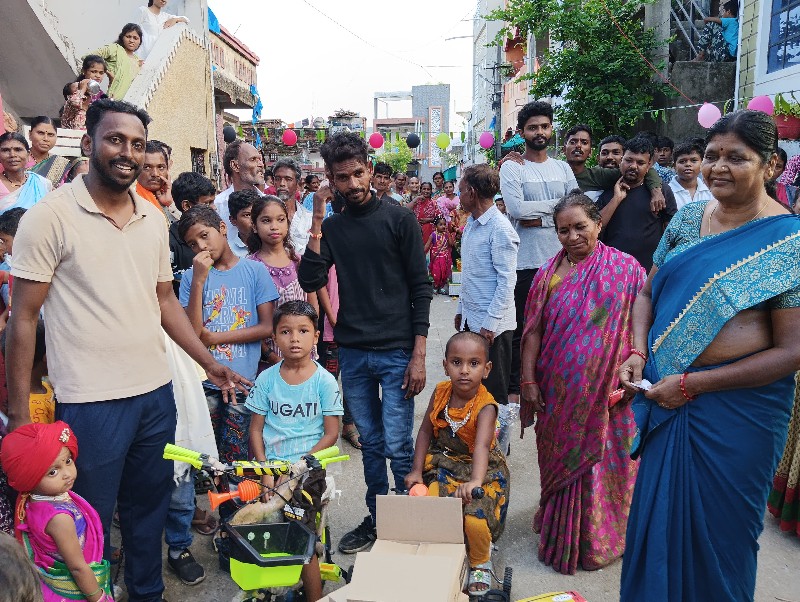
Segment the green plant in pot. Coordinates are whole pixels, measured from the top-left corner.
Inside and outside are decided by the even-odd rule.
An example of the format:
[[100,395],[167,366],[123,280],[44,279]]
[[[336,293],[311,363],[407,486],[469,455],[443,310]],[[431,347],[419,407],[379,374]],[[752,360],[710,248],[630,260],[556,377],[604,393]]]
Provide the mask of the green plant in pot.
[[781,93],[776,95],[774,102],[774,112],[773,116],[777,125],[779,138],[793,140],[800,138],[800,105],[792,92],[790,101]]

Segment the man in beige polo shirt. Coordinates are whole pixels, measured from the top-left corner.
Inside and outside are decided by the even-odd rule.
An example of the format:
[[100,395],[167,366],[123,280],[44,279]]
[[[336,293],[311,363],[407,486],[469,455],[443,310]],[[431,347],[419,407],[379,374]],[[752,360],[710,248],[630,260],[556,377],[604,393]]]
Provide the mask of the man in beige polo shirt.
[[125,581],[131,602],[159,602],[163,593],[161,540],[171,494],[172,463],[161,459],[165,444],[175,439],[176,413],[162,329],[207,371],[208,378],[233,399],[234,389],[250,383],[216,362],[196,336],[172,289],[168,237],[161,213],[130,190],[142,169],[149,117],[144,111],[124,102],[101,100],[89,107],[81,149],[90,157],[90,172],[45,197],[25,214],[15,239],[14,298],[10,321],[7,360],[10,430],[29,422],[28,398],[37,318],[44,306],[48,365],[58,402],[56,417],[69,423],[79,440],[78,475],[74,488],[98,511],[103,524],[108,558],[110,526],[114,507],[117,502],[125,554]]

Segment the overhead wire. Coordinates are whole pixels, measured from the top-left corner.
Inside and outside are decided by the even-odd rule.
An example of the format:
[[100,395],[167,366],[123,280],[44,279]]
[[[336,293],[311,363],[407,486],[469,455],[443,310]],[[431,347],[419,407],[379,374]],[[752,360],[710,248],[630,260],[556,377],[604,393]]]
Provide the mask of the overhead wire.
[[679,93],[684,98],[691,103],[695,103],[696,101],[687,96],[684,92],[671,83],[650,61],[639,49],[635,44],[628,36],[614,17],[609,8],[605,0],[601,0],[605,11],[606,11],[609,17],[621,34],[654,73],[660,77],[665,83]]
[[307,0],[303,0],[304,3],[330,21],[356,38],[373,49],[381,51],[390,56],[398,60],[406,62],[422,69],[427,73],[429,77],[434,78],[433,74],[423,66],[411,60],[398,55],[372,43],[359,35],[323,11]]

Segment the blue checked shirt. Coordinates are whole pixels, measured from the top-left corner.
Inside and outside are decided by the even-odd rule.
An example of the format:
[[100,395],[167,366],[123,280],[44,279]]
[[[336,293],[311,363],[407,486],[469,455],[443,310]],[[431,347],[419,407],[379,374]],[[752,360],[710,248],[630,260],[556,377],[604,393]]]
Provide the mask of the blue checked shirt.
[[509,220],[500,213],[495,205],[475,220],[470,215],[463,233],[461,245],[462,281],[457,313],[462,315],[461,326],[463,330],[466,323],[471,330],[476,332],[483,328],[493,332],[497,335],[516,328],[514,293],[520,238]]

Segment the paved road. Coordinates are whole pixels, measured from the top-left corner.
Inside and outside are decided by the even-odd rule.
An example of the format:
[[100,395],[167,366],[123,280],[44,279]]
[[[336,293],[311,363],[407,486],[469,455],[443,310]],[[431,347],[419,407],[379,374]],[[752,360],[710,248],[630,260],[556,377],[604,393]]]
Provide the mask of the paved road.
[[[575,590],[591,602],[613,602],[619,599],[620,562],[594,572],[579,571],[576,576],[564,576],[541,564],[536,555],[537,536],[532,533],[531,523],[539,492],[539,478],[535,454],[535,442],[532,431],[524,440],[513,439],[509,464],[512,476],[512,489],[506,529],[494,559],[496,568],[502,569],[507,563],[515,569],[512,599],[516,600],[551,591]],[[764,533],[761,537],[756,602],[800,602],[800,538],[782,533],[768,515]],[[208,537],[196,535],[192,550],[197,559],[205,566],[208,576],[203,583],[192,587],[184,586],[165,568],[167,587],[166,598],[171,602],[230,601],[239,590],[227,575],[219,570]],[[366,513],[363,498],[365,492],[359,453],[344,442],[341,446],[353,459],[341,467],[336,475],[337,488],[342,490],[340,502],[331,509],[333,538],[336,543],[345,532],[358,524]],[[455,301],[438,295],[433,301],[427,361],[428,386],[416,400],[416,420],[418,425],[435,384],[444,378],[442,363],[445,342],[453,332],[452,319],[455,309]],[[338,553],[334,559],[347,568],[352,564],[352,558]]]

